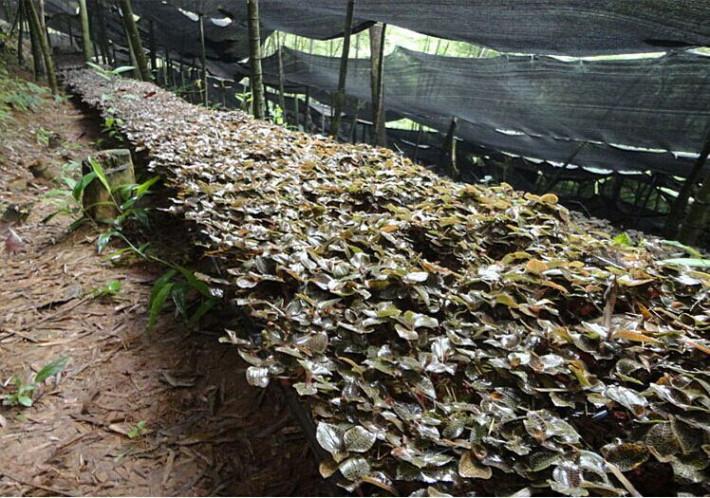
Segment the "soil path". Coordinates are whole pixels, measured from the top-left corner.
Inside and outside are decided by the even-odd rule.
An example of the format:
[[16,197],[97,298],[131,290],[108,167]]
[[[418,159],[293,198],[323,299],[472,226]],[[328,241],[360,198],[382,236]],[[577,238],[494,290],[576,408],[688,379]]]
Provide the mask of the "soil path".
[[[114,267],[95,252],[96,232],[87,227],[67,235],[70,217],[57,217],[46,225],[40,221],[54,209],[46,202],[47,191],[57,187],[56,181],[36,177],[31,171],[47,170],[56,174],[67,161],[79,161],[96,150],[97,127],[69,102],[56,103],[47,98],[40,112],[14,115],[16,126],[0,130],[0,209],[12,204],[31,210],[27,220],[0,227],[0,231],[0,274],[0,395],[13,390],[7,382],[16,373],[24,379],[58,357],[70,358],[64,373],[41,387],[31,408],[0,407],[0,495],[319,495],[321,481],[302,435],[278,395],[253,389],[244,382],[244,365],[232,347],[219,345],[214,334],[185,332],[171,316],[163,316],[157,328],[148,336],[145,331],[147,301],[155,274],[142,266]],[[112,280],[121,280],[122,290],[115,297],[95,299],[83,297]],[[10,228],[23,240],[11,240]]]

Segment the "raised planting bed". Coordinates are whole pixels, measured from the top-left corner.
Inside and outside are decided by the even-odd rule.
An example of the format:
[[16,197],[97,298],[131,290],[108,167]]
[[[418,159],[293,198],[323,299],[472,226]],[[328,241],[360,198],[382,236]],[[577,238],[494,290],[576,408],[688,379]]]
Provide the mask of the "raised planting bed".
[[251,366],[246,373],[251,384],[263,388],[273,382],[288,383],[310,409],[318,442],[326,452],[320,468],[324,477],[334,475],[347,490],[369,485],[367,492],[430,495],[444,493],[605,495],[707,493],[709,390],[708,353],[710,275],[686,266],[659,261],[668,254],[658,239],[631,241],[613,236],[603,223],[568,212],[553,195],[536,196],[498,187],[459,184],[439,177],[388,150],[341,144],[256,121],[240,112],[218,112],[190,105],[153,85],[122,79],[107,80],[88,70],[67,74],[66,82],[85,102],[115,116],[134,147],[146,150],[152,167],[177,194],[170,211],[198,226],[190,243],[201,246],[222,271],[201,277],[224,295],[224,306],[239,307],[261,327],[256,338],[226,325],[225,337]]

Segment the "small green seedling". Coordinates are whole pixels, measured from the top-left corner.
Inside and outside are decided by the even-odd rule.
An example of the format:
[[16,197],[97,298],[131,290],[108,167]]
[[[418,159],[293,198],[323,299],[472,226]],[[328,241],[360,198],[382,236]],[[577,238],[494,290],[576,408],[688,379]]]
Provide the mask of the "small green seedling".
[[112,280],[102,287],[97,288],[93,290],[91,294],[93,298],[97,298],[117,295],[121,290],[121,282],[117,280]]
[[141,436],[147,432],[146,426],[146,422],[144,420],[140,420],[129,432],[128,430],[127,436],[131,439],[135,439]]
[[35,375],[33,380],[24,383],[18,375],[13,376],[9,383],[14,386],[14,392],[0,396],[3,406],[16,406],[31,407],[34,402],[33,396],[36,391],[45,380],[62,372],[68,363],[69,357],[61,357],[47,364]]

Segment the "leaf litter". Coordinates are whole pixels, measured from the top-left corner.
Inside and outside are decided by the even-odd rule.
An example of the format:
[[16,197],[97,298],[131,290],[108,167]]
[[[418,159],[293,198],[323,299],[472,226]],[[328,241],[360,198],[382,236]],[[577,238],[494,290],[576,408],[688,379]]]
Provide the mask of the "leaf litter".
[[223,342],[233,342],[250,366],[246,373],[250,385],[265,387],[274,381],[290,383],[309,408],[316,423],[316,439],[330,457],[320,465],[323,476],[338,475],[340,485],[351,492],[366,482],[384,492],[417,495],[558,493],[577,496],[638,494],[634,486],[645,485],[658,492],[708,494],[710,379],[707,369],[710,277],[699,265],[664,264],[664,241],[649,238],[636,248],[627,236],[622,244],[604,224],[567,211],[552,193],[541,196],[516,192],[506,185],[491,187],[459,184],[439,177],[388,150],[362,145],[344,145],[256,121],[243,113],[211,111],[193,106],[149,84],[120,79],[104,80],[89,70],[68,73],[68,86],[105,114],[119,117],[122,131],[137,149],[148,151],[150,169],[162,175],[175,194],[170,212],[195,224],[190,239],[226,271],[201,277],[232,305],[246,312],[260,328],[257,338],[229,330]]

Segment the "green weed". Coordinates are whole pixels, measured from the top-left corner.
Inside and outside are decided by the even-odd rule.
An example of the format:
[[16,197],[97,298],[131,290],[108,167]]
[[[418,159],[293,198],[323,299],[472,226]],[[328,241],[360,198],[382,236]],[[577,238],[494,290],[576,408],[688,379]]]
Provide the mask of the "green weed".
[[29,407],[33,405],[34,401],[34,394],[44,381],[51,377],[55,376],[62,372],[68,363],[69,358],[65,357],[61,357],[47,364],[32,378],[25,382],[17,374],[10,379],[8,385],[14,386],[10,393],[2,395],[0,397],[4,406],[18,406]]

